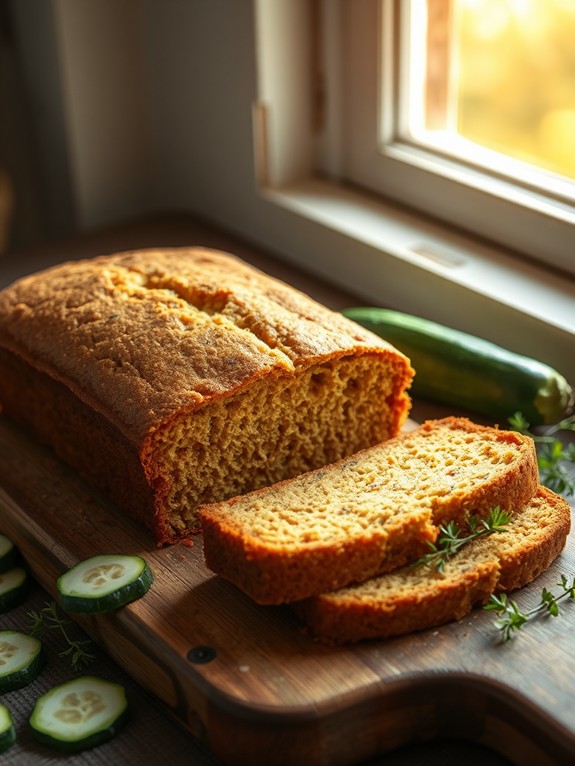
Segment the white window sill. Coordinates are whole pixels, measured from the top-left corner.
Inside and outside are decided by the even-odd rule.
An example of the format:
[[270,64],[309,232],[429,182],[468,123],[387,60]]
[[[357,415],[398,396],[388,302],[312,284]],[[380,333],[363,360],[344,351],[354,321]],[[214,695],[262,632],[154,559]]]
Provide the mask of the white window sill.
[[[462,234],[353,190],[316,179],[305,180],[278,188],[259,190],[265,200],[315,225],[308,233],[309,242],[300,250],[291,246],[289,258],[353,292],[364,301],[420,315],[491,340],[516,351],[552,364],[571,380],[575,382],[575,279],[521,260]],[[486,238],[490,232],[486,221]]]

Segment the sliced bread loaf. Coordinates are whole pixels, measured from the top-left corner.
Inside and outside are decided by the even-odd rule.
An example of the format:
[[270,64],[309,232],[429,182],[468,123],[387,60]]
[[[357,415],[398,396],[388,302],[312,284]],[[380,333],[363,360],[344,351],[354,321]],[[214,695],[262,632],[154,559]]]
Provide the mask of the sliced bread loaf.
[[427,541],[436,539],[439,525],[453,520],[464,526],[469,515],[485,516],[495,504],[507,509],[523,506],[537,491],[538,471],[533,440],[517,433],[477,425],[464,418],[449,418],[434,421],[329,466],[225,502],[200,507],[206,564],[212,570],[228,579],[261,604],[276,604],[296,601],[375,576],[420,557],[427,549]]
[[372,638],[386,638],[432,627],[463,618],[476,604],[485,603],[493,592],[511,590],[524,586],[546,570],[563,549],[570,527],[570,507],[564,499],[541,486],[538,493],[522,508],[513,513],[505,532],[492,534],[467,544],[445,564],[442,572],[429,565],[407,566],[357,585],[315,597],[293,606],[312,634],[325,643],[339,644]]

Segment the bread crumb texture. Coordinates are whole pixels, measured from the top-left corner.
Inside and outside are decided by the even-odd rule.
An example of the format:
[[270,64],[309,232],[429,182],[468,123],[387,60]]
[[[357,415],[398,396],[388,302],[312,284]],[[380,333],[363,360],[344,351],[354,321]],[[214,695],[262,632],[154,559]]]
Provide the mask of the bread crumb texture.
[[[115,430],[137,456],[149,496],[147,502],[139,491],[131,510],[125,488],[115,494],[113,483],[97,472],[110,459],[95,432],[89,445],[72,445],[69,440],[87,424],[80,421],[67,428],[68,445],[60,454],[74,463],[74,452],[90,452],[90,457],[79,457],[76,466],[85,477],[107,488],[112,497],[145,521],[160,543],[178,540],[199,529],[197,506],[234,496],[330,463],[398,433],[406,419],[410,405],[408,391],[413,374],[409,361],[389,344],[289,286],[266,275],[228,254],[200,248],[129,252],[63,264],[19,281],[0,293],[0,349],[26,363],[29,372],[0,376],[0,399],[6,412],[38,432],[26,406],[28,373],[48,376]],[[58,414],[52,428],[43,421],[41,438],[57,448]],[[66,404],[62,393],[56,411]]]
[[459,417],[427,422],[418,428],[325,468],[227,502],[201,508],[206,565],[238,585],[259,603],[289,602],[367,578],[417,558],[427,549],[427,541],[436,539],[439,525],[453,520],[464,526],[470,514],[485,516],[495,504],[505,508],[520,507],[535,494],[538,484],[538,470],[533,440],[519,434],[480,426]]
[[429,628],[463,618],[475,606],[486,603],[493,592],[507,591],[522,587],[546,571],[563,549],[570,530],[570,507],[564,499],[544,487],[539,487],[537,493],[523,506],[514,511],[505,532],[493,534],[470,542],[445,564],[441,573],[431,565],[406,566],[368,581],[305,600],[293,606],[313,636],[326,643],[339,644],[374,638],[386,638]]

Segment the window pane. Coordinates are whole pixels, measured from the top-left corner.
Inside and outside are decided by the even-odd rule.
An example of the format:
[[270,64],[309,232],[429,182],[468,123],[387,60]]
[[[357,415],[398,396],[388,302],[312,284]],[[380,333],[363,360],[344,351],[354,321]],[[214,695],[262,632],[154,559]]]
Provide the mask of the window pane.
[[427,15],[427,57],[424,81],[425,95],[425,130],[466,139],[481,146],[570,178],[575,178],[575,0],[426,0],[426,14],[414,14],[411,25],[416,25]]

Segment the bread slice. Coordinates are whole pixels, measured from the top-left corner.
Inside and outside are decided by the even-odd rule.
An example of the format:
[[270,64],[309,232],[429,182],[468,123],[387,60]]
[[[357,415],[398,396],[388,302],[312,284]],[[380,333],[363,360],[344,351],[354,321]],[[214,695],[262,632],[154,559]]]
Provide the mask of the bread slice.
[[486,602],[494,591],[508,591],[522,587],[546,570],[563,549],[570,529],[570,507],[564,499],[541,486],[537,493],[525,506],[514,513],[504,532],[477,539],[463,547],[444,567],[442,572],[429,565],[404,567],[366,582],[312,598],[298,604],[294,608],[312,635],[326,643],[339,644],[374,638],[387,638],[437,626],[464,617],[476,605]]
[[234,499],[200,508],[206,565],[229,580],[262,605],[296,601],[386,572],[419,557],[437,536],[438,526],[453,519],[463,526],[471,513],[484,517],[495,504],[505,509],[521,507],[537,492],[538,470],[533,439],[513,432],[478,425],[464,418],[452,417],[433,421],[330,466]]

